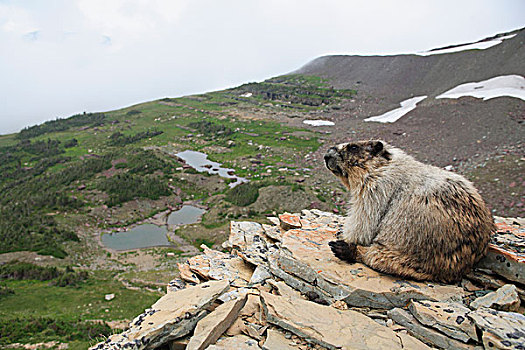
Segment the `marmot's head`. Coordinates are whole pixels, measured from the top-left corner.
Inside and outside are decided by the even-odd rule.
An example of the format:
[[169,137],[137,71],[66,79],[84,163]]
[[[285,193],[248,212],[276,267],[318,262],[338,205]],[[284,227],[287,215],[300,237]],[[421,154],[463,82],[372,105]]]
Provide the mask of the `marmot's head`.
[[339,178],[348,189],[357,184],[362,183],[366,175],[370,174],[371,171],[387,164],[391,159],[391,155],[386,148],[386,143],[379,140],[373,140],[369,141],[360,141],[340,144],[329,149],[324,156],[326,167]]

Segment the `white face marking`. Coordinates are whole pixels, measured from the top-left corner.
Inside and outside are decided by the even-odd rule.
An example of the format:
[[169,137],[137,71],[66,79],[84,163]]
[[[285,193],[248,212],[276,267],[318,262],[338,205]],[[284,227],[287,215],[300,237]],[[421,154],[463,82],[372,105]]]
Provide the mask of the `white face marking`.
[[338,150],[339,151],[343,150],[344,147],[350,143],[343,143],[336,146],[336,147]]

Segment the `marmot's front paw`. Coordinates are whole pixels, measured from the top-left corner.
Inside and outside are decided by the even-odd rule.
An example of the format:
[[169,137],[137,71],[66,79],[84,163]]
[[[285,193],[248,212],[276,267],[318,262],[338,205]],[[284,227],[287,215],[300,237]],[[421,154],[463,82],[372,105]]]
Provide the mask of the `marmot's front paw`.
[[329,242],[329,246],[336,257],[347,262],[352,263],[356,262],[357,246],[355,243],[349,244],[342,240],[333,241]]

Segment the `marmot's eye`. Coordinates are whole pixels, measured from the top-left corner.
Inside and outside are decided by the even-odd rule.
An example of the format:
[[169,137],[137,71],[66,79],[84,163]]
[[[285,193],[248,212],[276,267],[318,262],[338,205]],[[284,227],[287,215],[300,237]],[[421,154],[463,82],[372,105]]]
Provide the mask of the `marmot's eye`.
[[358,151],[359,147],[355,145],[351,145],[348,147],[348,151],[353,152],[351,153],[356,153]]

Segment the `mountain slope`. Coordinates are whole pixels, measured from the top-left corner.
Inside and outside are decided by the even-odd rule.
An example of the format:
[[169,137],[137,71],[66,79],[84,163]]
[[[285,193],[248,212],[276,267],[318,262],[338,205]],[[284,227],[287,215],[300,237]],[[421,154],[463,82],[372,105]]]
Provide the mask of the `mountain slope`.
[[525,30],[521,30],[512,38],[505,40],[499,44],[487,49],[462,51],[454,53],[427,56],[409,55],[383,56],[326,56],[318,58],[307,64],[295,72],[299,74],[314,75],[327,78],[334,87],[350,89],[358,86],[360,91],[377,96],[384,96],[393,102],[413,96],[424,95],[434,97],[462,83],[489,79],[495,76],[514,74],[523,75],[525,71]]
[[[333,134],[335,140],[381,138],[405,149],[419,159],[442,167],[451,165],[454,170],[466,175],[480,188],[495,213],[525,216],[525,205],[523,168],[525,103],[521,98],[499,97],[484,101],[473,97],[463,97],[459,99],[436,99],[437,96],[463,83],[477,82],[504,75],[525,75],[525,30],[514,31],[515,36],[487,49],[462,51],[453,53],[425,56],[409,55],[387,56],[328,56],[315,59],[296,72],[301,74],[319,76],[326,79],[336,88],[353,88],[359,91],[357,97],[345,104],[341,109],[325,116],[336,123]],[[379,123],[363,122],[366,118],[379,115],[399,107],[399,103],[415,96],[428,96],[413,110],[394,123]]]

